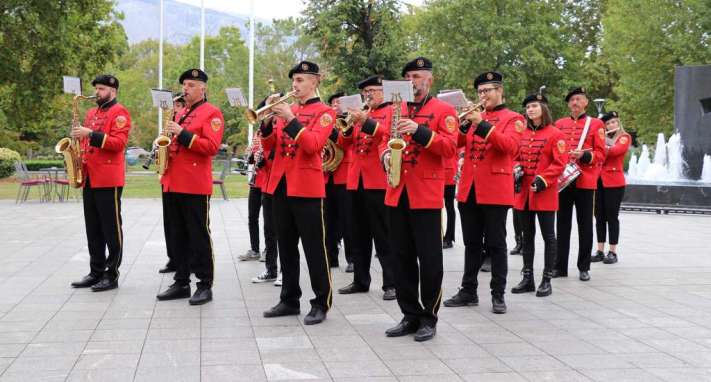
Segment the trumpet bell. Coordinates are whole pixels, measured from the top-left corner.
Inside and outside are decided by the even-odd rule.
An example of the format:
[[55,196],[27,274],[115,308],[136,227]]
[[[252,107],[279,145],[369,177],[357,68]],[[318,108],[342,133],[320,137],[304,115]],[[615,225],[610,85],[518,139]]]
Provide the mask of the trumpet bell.
[[250,124],[254,124],[258,122],[258,117],[257,112],[251,109],[248,109],[244,111],[244,116]]

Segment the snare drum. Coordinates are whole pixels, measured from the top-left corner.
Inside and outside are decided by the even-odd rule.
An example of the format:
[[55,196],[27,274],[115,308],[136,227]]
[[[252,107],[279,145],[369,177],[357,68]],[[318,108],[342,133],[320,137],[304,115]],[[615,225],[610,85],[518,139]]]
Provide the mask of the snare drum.
[[560,176],[558,180],[558,191],[560,192],[573,182],[575,181],[577,177],[581,174],[581,169],[576,163],[572,162],[566,165],[563,172]]

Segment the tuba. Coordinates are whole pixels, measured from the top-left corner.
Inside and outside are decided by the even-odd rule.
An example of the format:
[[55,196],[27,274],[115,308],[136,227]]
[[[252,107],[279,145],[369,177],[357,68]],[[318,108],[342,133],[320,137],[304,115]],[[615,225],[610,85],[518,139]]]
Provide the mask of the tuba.
[[322,165],[323,171],[328,172],[332,172],[336,170],[340,164],[344,157],[344,153],[342,149],[335,143],[331,139],[327,139],[326,143],[322,151]]
[[393,112],[391,122],[390,140],[387,142],[388,150],[387,150],[390,154],[390,163],[386,168],[388,184],[394,188],[400,184],[400,180],[402,161],[402,153],[407,144],[398,130],[397,126],[401,116],[402,99],[398,93],[393,94],[392,101]]
[[[79,139],[69,137],[65,137],[58,141],[55,147],[55,152],[63,154],[68,182],[72,188],[80,188],[83,182],[82,165],[82,154]],[[72,128],[79,126],[79,100],[87,100],[96,99],[96,96],[89,96],[75,95],[72,101]]]

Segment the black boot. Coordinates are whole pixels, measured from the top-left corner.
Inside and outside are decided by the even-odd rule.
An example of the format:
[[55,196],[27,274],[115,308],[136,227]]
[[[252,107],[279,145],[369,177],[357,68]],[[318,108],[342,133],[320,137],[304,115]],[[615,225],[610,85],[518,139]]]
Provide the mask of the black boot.
[[449,299],[445,300],[443,303],[444,306],[449,307],[459,307],[471,305],[478,306],[478,297],[476,293],[472,294],[467,292],[460,288],[457,293]]
[[521,255],[522,253],[522,235],[515,235],[516,246],[510,251],[510,255]]
[[617,255],[615,252],[609,251],[607,255],[608,256],[604,258],[603,263],[606,264],[613,264],[618,262]]
[[522,270],[522,274],[523,278],[518,285],[512,288],[511,293],[518,294],[535,291],[535,282],[533,276],[533,269],[527,268]]
[[552,272],[544,272],[542,278],[542,280],[536,292],[536,296],[539,297],[543,297],[548,296],[552,294],[552,287],[550,282],[551,280]]
[[597,250],[595,255],[591,256],[591,262],[599,262],[604,260],[605,258],[604,252],[599,250]]

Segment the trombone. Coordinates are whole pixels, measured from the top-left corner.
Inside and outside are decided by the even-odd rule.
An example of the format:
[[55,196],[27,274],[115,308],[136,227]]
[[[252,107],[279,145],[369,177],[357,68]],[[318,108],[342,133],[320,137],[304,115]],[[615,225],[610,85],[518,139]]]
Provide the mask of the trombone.
[[282,103],[287,102],[290,98],[294,97],[296,93],[295,91],[289,92],[272,103],[255,110],[249,108],[245,111],[244,115],[250,124],[260,123],[264,120],[274,115],[270,110],[275,106]]

